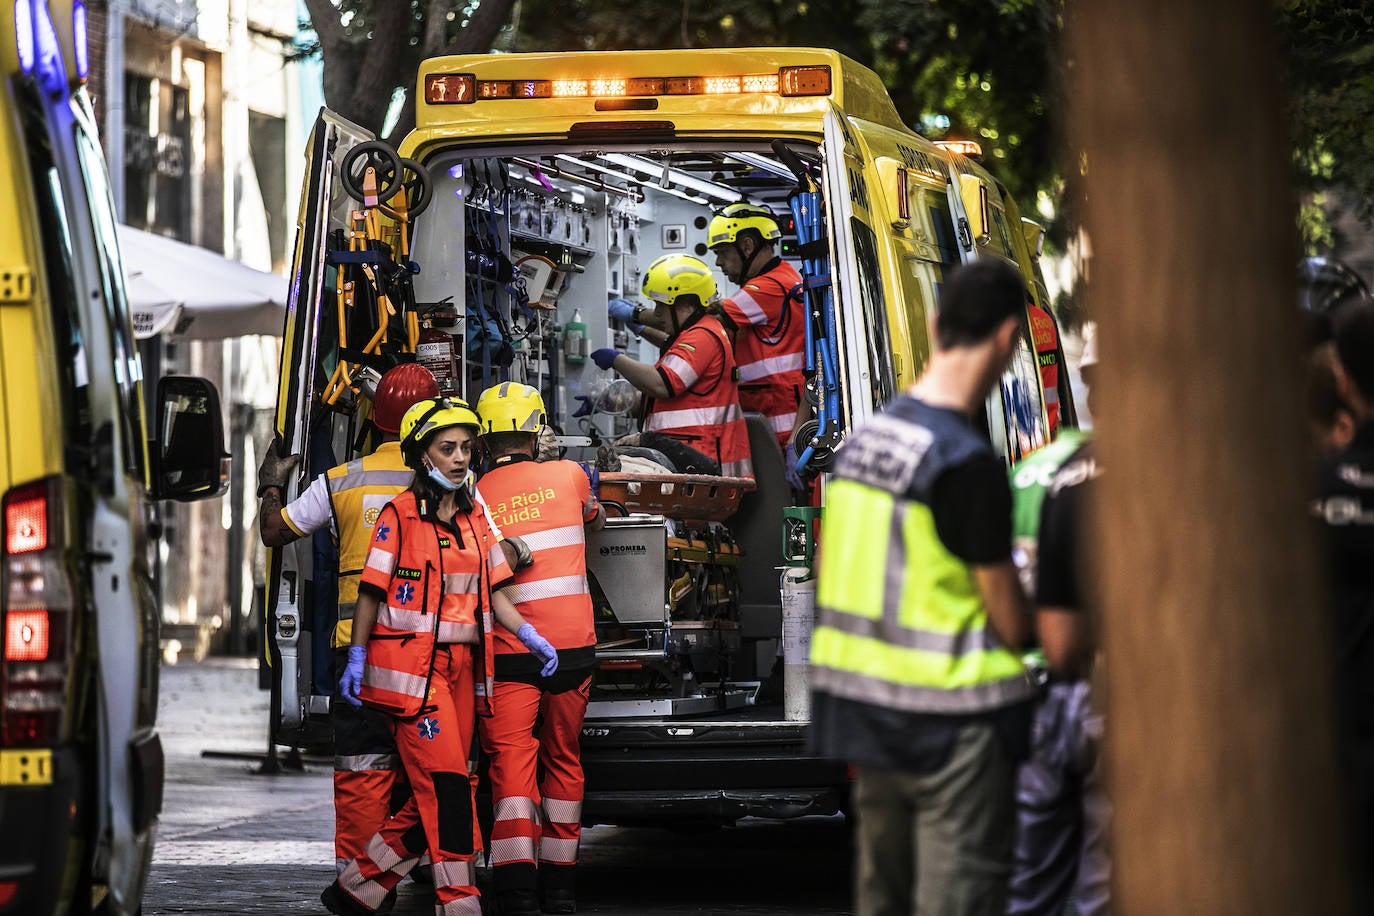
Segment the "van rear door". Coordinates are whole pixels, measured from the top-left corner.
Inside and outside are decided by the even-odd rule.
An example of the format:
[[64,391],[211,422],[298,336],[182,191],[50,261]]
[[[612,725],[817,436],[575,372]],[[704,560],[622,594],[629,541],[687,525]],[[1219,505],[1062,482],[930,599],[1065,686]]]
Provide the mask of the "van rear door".
[[868,165],[872,160],[861,138],[838,108],[832,104],[824,119],[823,170],[831,246],[831,277],[834,284],[838,350],[846,431],[862,424],[893,397],[896,390],[888,312],[882,277],[878,238],[869,191]]
[[[286,500],[293,498],[315,477],[343,459],[348,436],[319,411],[320,395],[338,359],[334,334],[321,335],[321,324],[335,320],[332,311],[335,268],[326,258],[328,236],[336,230],[346,231],[349,212],[357,207],[342,186],[338,167],[345,153],[358,143],[375,139],[371,133],[322,108],[308,142],[280,370],[275,428],[286,453],[303,455],[302,476],[288,484]],[[327,715],[330,687],[329,642],[335,608],[329,608],[333,568],[326,543],[327,532],[267,552],[265,623],[267,660],[272,670],[276,740],[283,744],[309,745],[310,717]],[[315,592],[315,562],[331,570],[322,595]]]

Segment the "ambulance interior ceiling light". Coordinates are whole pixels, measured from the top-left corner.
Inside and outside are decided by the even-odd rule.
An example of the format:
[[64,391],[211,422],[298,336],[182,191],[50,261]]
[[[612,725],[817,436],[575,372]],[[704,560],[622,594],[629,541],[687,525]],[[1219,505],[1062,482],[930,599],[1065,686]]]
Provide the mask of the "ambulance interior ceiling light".
[[[618,186],[589,175],[581,175],[546,161],[542,162],[524,157],[511,157],[509,163],[531,170],[530,174],[521,177],[545,190],[544,184],[532,173],[537,170],[541,174],[570,181],[598,191],[622,195],[638,203],[643,202],[644,194],[636,182],[627,187]],[[559,158],[578,165],[586,165],[579,161],[560,154]],[[617,173],[606,170],[607,174],[622,177]]]
[[662,163],[654,162],[634,156],[618,153],[608,153],[604,158],[609,161],[642,174],[659,180],[659,185],[668,191],[670,183],[726,203],[737,202],[741,195],[733,189],[700,179]]
[[[637,202],[643,202],[644,198],[640,180],[635,177],[590,161],[576,158],[563,154],[557,154],[559,158],[579,167],[623,181],[629,182],[634,193],[632,198]],[[672,196],[703,206],[711,206],[711,200],[679,189],[675,187],[658,185],[659,190]],[[659,167],[653,167],[652,171],[644,174],[658,174]],[[738,200],[738,195],[733,194],[728,200],[733,201]],[[621,190],[616,186],[612,185],[610,190]]]
[[31,73],[34,67],[36,58],[35,51],[32,4],[31,0],[16,0],[14,10],[16,48],[20,65],[24,72]]

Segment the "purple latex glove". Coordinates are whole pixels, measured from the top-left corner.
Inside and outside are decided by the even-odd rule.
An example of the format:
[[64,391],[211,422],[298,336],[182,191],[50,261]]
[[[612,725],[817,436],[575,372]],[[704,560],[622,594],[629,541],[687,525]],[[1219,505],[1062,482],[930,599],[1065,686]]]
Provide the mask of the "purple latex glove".
[[612,369],[616,358],[621,355],[620,351],[613,348],[601,348],[591,352],[590,357],[597,366],[604,370],[608,370]]
[[540,673],[544,677],[549,677],[557,671],[559,659],[557,651],[530,623],[526,622],[516,631],[516,636],[525,647],[543,663]]
[[366,646],[351,645],[348,650],[348,661],[339,683],[341,695],[351,704],[355,706],[361,706],[363,702],[359,698],[359,692],[362,684],[366,658]]
[[593,413],[592,400],[590,396],[584,395],[577,395],[574,399],[581,402],[580,406],[573,412],[572,417],[577,418],[588,416]]

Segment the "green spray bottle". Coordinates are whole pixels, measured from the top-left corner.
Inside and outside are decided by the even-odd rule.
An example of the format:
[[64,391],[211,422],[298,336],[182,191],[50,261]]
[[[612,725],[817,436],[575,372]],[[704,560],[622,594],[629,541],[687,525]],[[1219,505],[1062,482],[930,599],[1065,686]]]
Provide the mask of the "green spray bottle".
[[580,315],[580,310],[575,309],[571,319],[564,327],[563,345],[565,361],[569,364],[576,365],[584,364],[586,357],[586,351],[587,328]]

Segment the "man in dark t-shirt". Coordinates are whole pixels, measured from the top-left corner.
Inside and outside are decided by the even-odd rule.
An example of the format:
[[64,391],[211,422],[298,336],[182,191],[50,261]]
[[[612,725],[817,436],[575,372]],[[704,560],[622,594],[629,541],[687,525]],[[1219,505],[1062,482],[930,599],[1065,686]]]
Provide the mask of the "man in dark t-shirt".
[[1100,473],[1092,442],[1083,442],[1063,460],[1045,488],[1036,540],[1035,595],[1037,638],[1052,673],[1032,725],[1031,755],[1018,774],[1018,838],[1007,913],[1011,916],[1058,916],[1072,898],[1076,916],[1094,916],[1107,912],[1109,867],[1105,841],[1108,806],[1095,753],[1102,734],[1102,717],[1092,708],[1089,678],[1095,647],[1082,566],[1083,534],[1092,482]]
[[849,437],[839,450],[823,513],[817,582],[817,615],[811,643],[812,745],[819,753],[855,764],[856,914],[878,916],[914,912],[967,916],[1003,913],[1011,850],[1015,762],[1024,755],[1032,689],[1019,652],[1031,629],[1025,598],[1011,558],[1011,499],[1004,466],[972,422],[1005,369],[1023,332],[1024,281],[1014,267],[991,258],[963,266],[944,287],[936,324],[937,348],[913,388]]
[[1374,562],[1374,302],[1367,301],[1344,308],[1336,320],[1334,340],[1336,355],[1335,371],[1340,395],[1356,419],[1355,435],[1348,445],[1325,456],[1319,466],[1314,509],[1326,533],[1331,628],[1335,644],[1338,720],[1347,790],[1348,813],[1355,845],[1355,872],[1363,877],[1359,910],[1368,913],[1374,905],[1374,575],[1370,575]]

